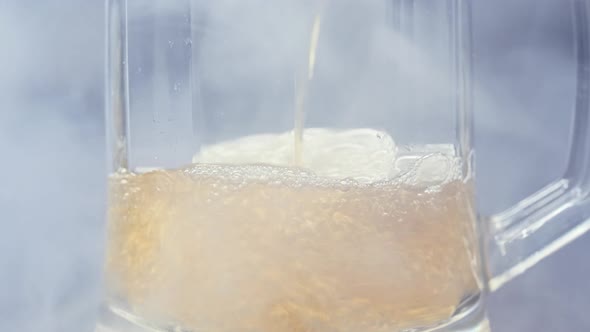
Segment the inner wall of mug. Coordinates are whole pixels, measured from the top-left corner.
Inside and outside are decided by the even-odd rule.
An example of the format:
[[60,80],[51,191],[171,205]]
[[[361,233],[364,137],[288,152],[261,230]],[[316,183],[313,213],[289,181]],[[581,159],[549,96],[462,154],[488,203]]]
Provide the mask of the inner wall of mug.
[[176,167],[189,163],[193,155],[203,146],[247,135],[286,132],[294,128],[297,87],[304,84],[311,28],[316,14],[321,11],[322,18],[313,77],[305,103],[305,128],[372,128],[387,132],[398,145],[427,144],[450,144],[458,148],[462,143],[458,133],[470,130],[470,124],[458,121],[469,109],[465,102],[467,95],[461,91],[465,59],[461,59],[465,45],[459,42],[459,14],[451,15],[454,1],[326,1],[319,10],[317,1],[283,1],[270,5],[257,1],[246,4],[223,1],[213,3],[178,1],[170,3],[159,1],[142,2],[132,0],[128,2],[129,108],[129,150],[131,167]]

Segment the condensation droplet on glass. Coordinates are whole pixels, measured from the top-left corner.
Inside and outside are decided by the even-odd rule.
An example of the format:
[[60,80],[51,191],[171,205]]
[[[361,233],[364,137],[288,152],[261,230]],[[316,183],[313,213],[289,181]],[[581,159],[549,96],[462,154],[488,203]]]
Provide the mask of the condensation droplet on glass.
[[174,83],[173,87],[174,91],[179,91],[181,87],[182,84],[178,82]]
[[185,45],[188,46],[192,45],[192,39],[188,38],[186,38],[185,41]]
[[174,41],[170,40],[169,42],[168,40],[169,47],[172,48],[174,47]]

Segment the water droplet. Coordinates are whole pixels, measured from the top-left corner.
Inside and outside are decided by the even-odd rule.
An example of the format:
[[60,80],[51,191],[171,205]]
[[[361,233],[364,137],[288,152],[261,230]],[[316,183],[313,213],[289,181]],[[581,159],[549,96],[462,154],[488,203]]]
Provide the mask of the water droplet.
[[174,47],[174,41],[170,40],[169,42],[168,40],[169,47],[172,48]]

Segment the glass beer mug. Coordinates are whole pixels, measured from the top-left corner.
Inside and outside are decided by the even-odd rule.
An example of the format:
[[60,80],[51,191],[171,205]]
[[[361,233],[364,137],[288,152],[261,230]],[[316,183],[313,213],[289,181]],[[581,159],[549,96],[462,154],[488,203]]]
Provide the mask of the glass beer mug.
[[108,71],[107,122],[110,153],[108,236],[104,309],[100,324],[104,330],[123,331],[283,332],[406,331],[489,331],[482,298],[590,228],[588,203],[590,50],[586,1],[571,0],[577,41],[578,83],[570,162],[564,176],[502,214],[478,219],[474,204],[474,157],[472,130],[470,0],[288,0],[266,1],[215,0],[108,0]]

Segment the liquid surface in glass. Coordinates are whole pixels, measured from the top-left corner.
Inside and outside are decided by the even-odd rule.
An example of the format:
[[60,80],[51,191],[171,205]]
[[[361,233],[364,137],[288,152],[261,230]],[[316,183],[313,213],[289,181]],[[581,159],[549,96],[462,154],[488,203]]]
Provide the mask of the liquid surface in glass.
[[420,146],[399,149],[386,133],[370,129],[345,130],[307,129],[303,135],[305,150],[299,167],[292,167],[294,156],[293,133],[247,137],[206,147],[195,156],[192,164],[183,168],[115,174],[110,177],[109,244],[107,272],[112,306],[120,306],[149,321],[171,323],[190,331],[367,331],[400,331],[437,325],[453,317],[465,299],[480,292],[471,185],[460,177],[460,165],[451,146]]

